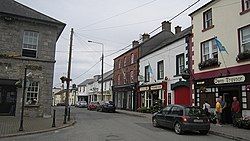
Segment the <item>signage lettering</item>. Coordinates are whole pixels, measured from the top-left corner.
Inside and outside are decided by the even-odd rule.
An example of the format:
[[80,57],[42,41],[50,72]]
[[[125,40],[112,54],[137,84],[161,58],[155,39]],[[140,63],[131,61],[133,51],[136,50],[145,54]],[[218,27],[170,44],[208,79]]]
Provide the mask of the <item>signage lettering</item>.
[[214,84],[220,84],[233,83],[244,82],[245,80],[245,76],[244,75],[241,75],[237,76],[227,77],[219,78],[215,78],[214,80]]

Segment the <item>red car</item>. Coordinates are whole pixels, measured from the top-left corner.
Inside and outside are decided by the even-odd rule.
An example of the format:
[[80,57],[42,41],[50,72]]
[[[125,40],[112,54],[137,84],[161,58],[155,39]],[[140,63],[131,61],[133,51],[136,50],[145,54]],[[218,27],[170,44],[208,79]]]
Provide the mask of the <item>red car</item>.
[[90,110],[96,110],[99,105],[100,105],[99,102],[90,102],[90,105],[89,103],[87,109]]

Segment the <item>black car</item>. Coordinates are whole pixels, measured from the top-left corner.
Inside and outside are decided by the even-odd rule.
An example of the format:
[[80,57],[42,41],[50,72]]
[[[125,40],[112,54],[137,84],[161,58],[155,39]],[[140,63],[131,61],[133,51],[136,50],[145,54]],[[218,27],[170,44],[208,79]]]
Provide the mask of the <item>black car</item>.
[[154,113],[152,120],[153,126],[158,127],[156,126],[161,126],[173,129],[177,134],[181,134],[186,131],[198,131],[202,134],[206,135],[209,132],[210,128],[210,123],[208,118],[206,115],[204,110],[198,107],[193,107],[178,105],[168,105],[168,106],[158,112]]
[[115,112],[116,107],[115,106],[114,102],[110,101],[106,101],[108,102],[100,102],[100,105],[97,107],[97,111],[108,112]]

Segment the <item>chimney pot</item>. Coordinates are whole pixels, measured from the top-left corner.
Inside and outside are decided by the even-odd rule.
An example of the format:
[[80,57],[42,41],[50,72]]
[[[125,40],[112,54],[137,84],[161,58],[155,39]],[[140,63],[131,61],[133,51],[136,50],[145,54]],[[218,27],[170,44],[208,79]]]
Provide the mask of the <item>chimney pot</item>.
[[177,34],[181,32],[181,27],[180,26],[176,26],[175,29],[175,34]]
[[163,21],[162,24],[162,31],[165,30],[171,32],[171,22],[167,21]]
[[151,36],[147,33],[144,33],[142,36],[142,42],[143,42],[149,39],[150,37]]
[[134,40],[132,43],[132,46],[133,48],[139,45],[139,41]]

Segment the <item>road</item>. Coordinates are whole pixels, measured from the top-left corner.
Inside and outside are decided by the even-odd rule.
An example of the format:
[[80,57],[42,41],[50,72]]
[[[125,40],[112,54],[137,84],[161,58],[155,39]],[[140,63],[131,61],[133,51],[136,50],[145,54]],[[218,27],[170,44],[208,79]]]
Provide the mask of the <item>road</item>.
[[72,114],[76,117],[77,122],[74,126],[67,128],[51,132],[46,133],[15,137],[1,139],[1,141],[202,141],[228,141],[229,139],[224,138],[208,134],[209,135],[200,135],[197,133],[188,133],[184,135],[176,135],[172,130],[166,129],[156,128],[152,127],[150,119],[142,117],[131,116],[118,113],[105,113],[93,111],[87,111],[86,109],[72,108]]

